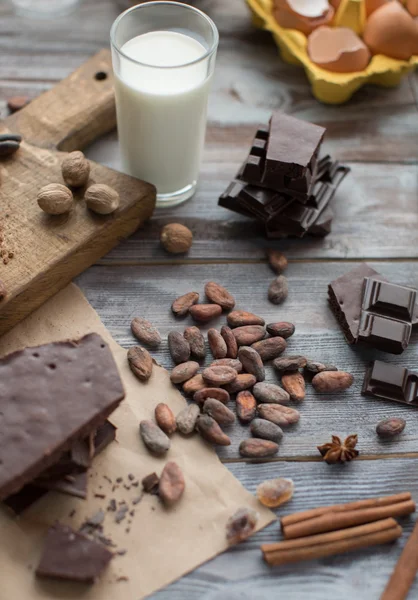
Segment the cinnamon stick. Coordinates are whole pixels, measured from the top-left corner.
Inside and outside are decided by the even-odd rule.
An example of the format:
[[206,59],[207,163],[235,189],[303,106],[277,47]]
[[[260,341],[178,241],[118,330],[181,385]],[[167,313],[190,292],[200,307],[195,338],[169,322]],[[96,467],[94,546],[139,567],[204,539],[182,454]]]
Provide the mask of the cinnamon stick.
[[381,506],[385,506],[409,500],[411,500],[411,492],[405,492],[394,495],[382,497],[366,499],[349,503],[335,505],[320,507],[287,515],[281,518],[281,523],[282,527],[313,518],[329,512],[342,512],[366,508],[371,508]]
[[402,529],[394,519],[390,518],[360,526],[324,534],[271,544],[265,544],[261,546],[264,559],[269,565],[280,565],[338,554],[393,541],[402,535]]
[[342,529],[376,521],[390,517],[398,517],[408,515],[415,511],[416,506],[412,500],[408,500],[390,505],[354,510],[343,512],[331,512],[297,523],[283,527],[283,535],[287,539],[310,536],[315,534]]
[[418,522],[417,522],[412,533],[409,538],[404,548],[387,585],[382,595],[380,600],[402,600],[406,599],[411,586],[415,578],[418,567]]

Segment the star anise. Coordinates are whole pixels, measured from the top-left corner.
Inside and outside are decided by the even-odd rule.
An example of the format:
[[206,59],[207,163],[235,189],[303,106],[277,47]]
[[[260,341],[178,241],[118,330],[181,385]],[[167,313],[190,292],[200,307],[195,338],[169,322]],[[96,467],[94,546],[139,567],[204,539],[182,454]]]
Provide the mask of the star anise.
[[355,449],[358,439],[357,433],[347,437],[343,443],[338,436],[332,435],[332,442],[322,445],[317,447],[324,460],[329,464],[341,463],[348,462],[354,459],[359,455],[359,451]]

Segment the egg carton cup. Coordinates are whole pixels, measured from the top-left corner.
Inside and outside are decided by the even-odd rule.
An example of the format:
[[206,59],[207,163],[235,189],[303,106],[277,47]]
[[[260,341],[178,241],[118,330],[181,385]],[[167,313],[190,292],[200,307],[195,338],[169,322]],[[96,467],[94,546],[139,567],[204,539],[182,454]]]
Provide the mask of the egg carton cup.
[[[320,101],[330,104],[340,104],[349,100],[355,91],[367,83],[373,84],[385,87],[393,87],[399,84],[403,76],[412,71],[418,64],[418,56],[414,56],[408,61],[397,60],[384,55],[377,55],[373,56],[367,68],[363,71],[347,73],[336,73],[328,71],[316,65],[310,60],[307,50],[307,37],[300,31],[282,28],[277,22],[273,14],[273,0],[246,0],[253,15],[253,21],[256,26],[271,32],[280,51],[282,57],[287,63],[303,67],[310,82],[314,96]],[[366,19],[364,0],[342,0],[331,26],[349,27],[361,36],[365,25]]]

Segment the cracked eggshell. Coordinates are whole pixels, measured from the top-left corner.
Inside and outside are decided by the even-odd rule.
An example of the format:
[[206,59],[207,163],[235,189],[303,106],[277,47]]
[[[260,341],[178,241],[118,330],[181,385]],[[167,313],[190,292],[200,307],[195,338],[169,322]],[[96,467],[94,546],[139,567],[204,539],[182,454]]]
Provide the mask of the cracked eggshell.
[[330,4],[328,0],[276,0],[276,5],[300,16],[310,18],[315,18],[324,16],[328,11],[330,7]]
[[308,39],[308,53],[312,62],[324,69],[334,72],[341,73],[355,72],[364,70],[367,66],[371,57],[370,51],[364,43],[353,30],[343,27],[338,27],[334,28],[323,26],[312,32]]
[[292,29],[299,30],[307,36],[315,29],[323,25],[327,25],[331,23],[334,16],[334,10],[330,5],[327,12],[321,16],[313,18],[305,17],[280,6],[276,6],[274,12],[274,16],[278,24],[285,29]]
[[395,0],[385,4],[373,12],[367,21],[363,34],[364,41],[371,50],[373,54],[382,54],[400,60],[408,60],[414,55],[418,54],[418,24],[402,5]]
[[410,14],[414,17],[418,17],[418,0],[408,0],[406,6],[406,7]]

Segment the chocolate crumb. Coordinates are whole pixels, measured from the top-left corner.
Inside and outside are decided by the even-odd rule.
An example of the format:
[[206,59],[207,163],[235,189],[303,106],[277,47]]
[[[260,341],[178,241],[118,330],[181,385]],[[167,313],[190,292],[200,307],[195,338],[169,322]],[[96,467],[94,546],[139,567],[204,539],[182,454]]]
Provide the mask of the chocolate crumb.
[[111,479],[106,475],[103,475],[104,480],[105,479],[111,484],[113,483]]
[[122,550],[118,550],[116,553],[117,555],[122,556],[126,554],[127,552],[127,550],[125,549],[121,549]]
[[123,479],[122,477],[118,477],[116,480],[116,483],[122,483]]
[[75,515],[76,511],[76,509],[72,509],[70,513],[69,512],[69,517],[71,518]]
[[144,492],[153,494],[157,494],[158,493],[159,483],[159,478],[158,476],[155,472],[148,475],[142,479],[142,485]]
[[125,484],[124,485],[123,487],[127,490],[130,490],[131,488],[132,487]]
[[113,485],[112,490],[113,493],[116,489],[118,489],[119,486],[117,485]]
[[111,547],[115,547],[116,545],[111,539],[105,536],[100,534],[97,534],[94,536],[106,546]]
[[143,495],[141,493],[141,495],[133,499],[132,502],[133,505],[137,505],[142,499]]
[[132,516],[132,518],[135,514],[135,510],[134,509],[129,512],[130,516]]
[[108,511],[116,511],[117,508],[116,501],[115,499],[111,499],[107,508]]
[[94,497],[102,499],[104,499],[107,497],[103,494],[99,493],[95,493],[94,496]]
[[139,481],[136,481],[132,483],[132,487],[138,487],[139,485]]
[[101,526],[105,518],[105,514],[103,510],[100,510],[91,517],[86,520],[84,524],[85,525],[96,528],[97,527]]
[[132,481],[135,479],[134,475],[130,473],[129,475],[128,473],[128,478],[131,482]]
[[155,507],[153,505],[151,508],[152,511],[155,511]]
[[130,533],[130,528],[126,528],[125,531],[127,534]]
[[116,581],[119,582],[125,581],[129,581],[129,578],[125,576],[122,576],[118,577]]
[[129,508],[127,505],[124,505],[120,506],[115,516],[115,522],[118,523],[122,522],[125,519],[126,515],[127,511],[128,513]]

